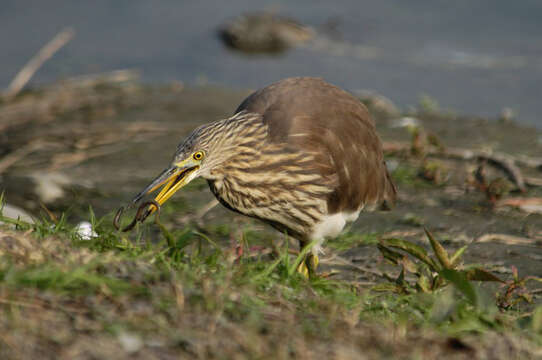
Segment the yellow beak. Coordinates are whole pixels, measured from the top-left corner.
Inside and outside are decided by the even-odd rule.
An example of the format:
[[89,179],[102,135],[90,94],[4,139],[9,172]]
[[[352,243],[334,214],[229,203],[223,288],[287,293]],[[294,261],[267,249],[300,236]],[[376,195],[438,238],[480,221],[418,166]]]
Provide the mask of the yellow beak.
[[[188,161],[184,161],[178,165],[173,165],[166,169],[159,175],[136,196],[132,201],[133,204],[137,203],[146,195],[155,191],[164,184],[163,187],[154,200],[161,205],[167,201],[172,195],[189,182],[188,175],[196,170],[200,167],[189,160]],[[157,209],[152,204],[149,209],[149,215]]]

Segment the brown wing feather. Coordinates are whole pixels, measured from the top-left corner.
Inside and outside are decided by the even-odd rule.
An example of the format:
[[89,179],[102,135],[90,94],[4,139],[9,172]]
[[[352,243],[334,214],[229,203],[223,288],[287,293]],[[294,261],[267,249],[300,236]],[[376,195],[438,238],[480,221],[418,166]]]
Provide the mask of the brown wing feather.
[[264,122],[268,125],[271,141],[286,141],[303,150],[315,154],[316,166],[324,177],[337,179],[334,185],[334,189],[328,200],[328,209],[331,214],[342,211],[355,211],[363,205],[377,204],[385,202],[390,205],[395,201],[396,191],[387,171],[383,158],[382,146],[373,121],[364,105],[352,95],[318,78],[289,78],[268,86],[254,93],[242,102],[236,112],[244,110],[261,114]]

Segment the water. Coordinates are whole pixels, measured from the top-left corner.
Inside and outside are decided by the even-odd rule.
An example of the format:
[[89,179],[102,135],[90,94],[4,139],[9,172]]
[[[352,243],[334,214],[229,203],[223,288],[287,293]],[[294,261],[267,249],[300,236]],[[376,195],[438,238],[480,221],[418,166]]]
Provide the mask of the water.
[[[71,26],[77,31],[77,37],[41,68],[31,82],[37,84],[84,73],[106,71],[122,68],[139,68],[146,82],[164,82],[179,80],[189,84],[208,82],[236,88],[256,88],[284,77],[303,75],[319,76],[350,90],[371,89],[386,95],[402,107],[416,104],[421,94],[430,94],[443,107],[459,113],[496,117],[504,107],[513,108],[521,122],[542,127],[542,119],[538,114],[542,75],[542,2],[534,0],[513,1],[503,0],[411,0],[318,2],[312,1],[278,1],[269,6],[266,2],[253,0],[207,1],[87,1],[36,0],[32,1],[2,0],[0,4],[0,87],[5,88],[21,66],[45,43],[64,27]],[[218,25],[243,12],[263,9],[277,11],[319,29],[329,20],[338,23],[339,46],[321,49],[311,46],[295,49],[281,56],[247,56],[229,51],[216,38],[215,32]],[[361,46],[377,49],[378,56],[371,58],[360,56],[357,49]]]

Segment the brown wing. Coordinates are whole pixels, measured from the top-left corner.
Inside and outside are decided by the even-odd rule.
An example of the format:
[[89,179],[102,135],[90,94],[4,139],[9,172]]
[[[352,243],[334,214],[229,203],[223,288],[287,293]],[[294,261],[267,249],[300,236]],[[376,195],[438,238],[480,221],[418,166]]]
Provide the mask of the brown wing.
[[286,141],[301,149],[314,153],[319,171],[324,177],[336,177],[338,180],[328,200],[328,209],[331,214],[342,211],[355,211],[363,205],[379,204],[385,202],[391,205],[395,201],[396,191],[387,171],[383,158],[381,142],[376,132],[374,123],[364,105],[352,95],[318,78],[288,78],[268,86],[254,93],[242,102],[236,112],[244,110],[261,114],[264,122],[268,125],[272,141]]

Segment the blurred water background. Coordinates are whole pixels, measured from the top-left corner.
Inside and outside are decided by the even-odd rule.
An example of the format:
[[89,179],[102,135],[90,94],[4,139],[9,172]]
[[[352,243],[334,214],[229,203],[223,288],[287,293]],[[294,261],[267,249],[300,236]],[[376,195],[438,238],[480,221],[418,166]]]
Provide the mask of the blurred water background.
[[[521,122],[542,127],[542,118],[538,115],[542,75],[542,1],[473,0],[299,1],[281,1],[269,2],[252,0],[208,1],[131,1],[2,0],[0,8],[0,87],[5,88],[17,72],[35,52],[64,27],[72,26],[77,36],[41,68],[30,84],[41,84],[76,75],[128,68],[140,68],[144,82],[163,83],[177,80],[189,85],[209,83],[234,88],[257,88],[284,77],[306,75],[319,76],[350,90],[369,89],[383,94],[402,107],[417,103],[421,94],[427,94],[436,99],[441,106],[461,114],[497,117],[504,107],[512,108]],[[292,17],[324,34],[326,42],[294,49],[281,55],[245,55],[231,51],[221,44],[215,33],[219,25],[244,12],[267,10]],[[372,51],[370,57],[363,49]]]

